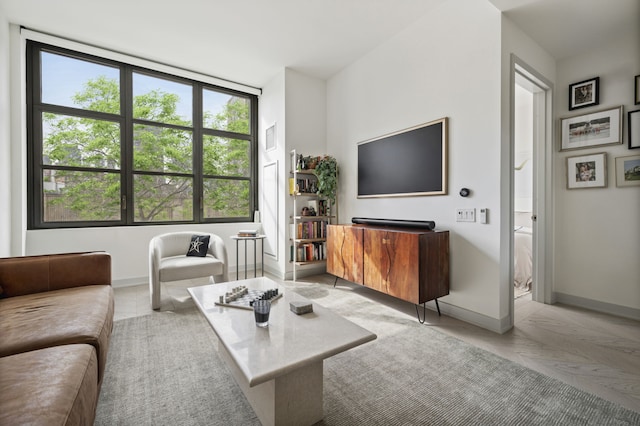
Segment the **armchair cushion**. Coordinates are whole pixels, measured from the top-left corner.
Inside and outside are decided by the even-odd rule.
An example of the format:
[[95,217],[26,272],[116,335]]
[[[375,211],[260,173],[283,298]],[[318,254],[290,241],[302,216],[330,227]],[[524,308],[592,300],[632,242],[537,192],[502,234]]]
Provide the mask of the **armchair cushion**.
[[201,277],[215,276],[223,274],[224,270],[224,265],[222,261],[210,255],[206,255],[202,257],[190,256],[192,257],[178,256],[163,258],[159,270],[159,275],[160,281],[165,282],[176,281]]
[[192,235],[190,243],[186,256],[205,257],[207,254],[210,240],[210,236],[206,235]]

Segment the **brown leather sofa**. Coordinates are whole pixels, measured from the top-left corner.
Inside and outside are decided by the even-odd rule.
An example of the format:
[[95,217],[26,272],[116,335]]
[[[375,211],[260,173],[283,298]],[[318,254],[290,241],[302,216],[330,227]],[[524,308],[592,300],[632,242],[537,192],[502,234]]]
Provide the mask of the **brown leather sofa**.
[[104,374],[109,343],[113,325],[114,299],[111,284],[111,256],[103,252],[91,252],[5,258],[0,259],[0,425],[93,425],[100,388]]

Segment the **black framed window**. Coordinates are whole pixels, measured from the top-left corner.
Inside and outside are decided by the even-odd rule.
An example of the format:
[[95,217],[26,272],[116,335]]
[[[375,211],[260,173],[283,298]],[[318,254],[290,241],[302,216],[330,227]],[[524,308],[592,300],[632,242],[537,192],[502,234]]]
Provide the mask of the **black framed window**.
[[27,44],[28,183],[29,229],[175,223],[236,222],[251,220],[257,197],[257,96],[36,42],[30,40]]

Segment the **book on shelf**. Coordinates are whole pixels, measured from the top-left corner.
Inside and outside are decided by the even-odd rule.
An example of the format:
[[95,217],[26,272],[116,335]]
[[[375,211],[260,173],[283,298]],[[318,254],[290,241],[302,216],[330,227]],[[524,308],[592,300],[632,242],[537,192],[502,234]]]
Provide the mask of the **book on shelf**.
[[[326,260],[326,242],[314,242],[312,243],[308,243],[300,244],[296,246],[292,245],[290,248],[291,251],[290,256],[290,261],[303,262],[309,262],[322,260]],[[295,260],[293,259],[295,254]]]
[[326,238],[326,221],[309,221],[305,222],[297,222],[297,231],[295,234],[295,239],[319,239]]
[[239,230],[237,234],[238,237],[256,237],[257,235],[257,231],[255,230]]

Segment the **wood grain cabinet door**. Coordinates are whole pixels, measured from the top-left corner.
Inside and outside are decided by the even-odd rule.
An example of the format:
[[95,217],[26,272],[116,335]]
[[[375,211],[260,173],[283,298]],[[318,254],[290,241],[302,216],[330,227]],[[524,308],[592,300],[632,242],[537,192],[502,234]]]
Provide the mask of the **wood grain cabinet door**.
[[449,294],[449,231],[443,232],[435,232],[423,234],[420,238],[421,242],[420,255],[420,303],[445,296]]
[[346,225],[328,225],[327,230],[327,272],[336,276],[355,283],[363,284],[363,229]]
[[419,234],[378,229],[367,229],[364,236],[364,284],[374,289],[404,300],[415,303],[419,303],[419,257],[420,251]]

